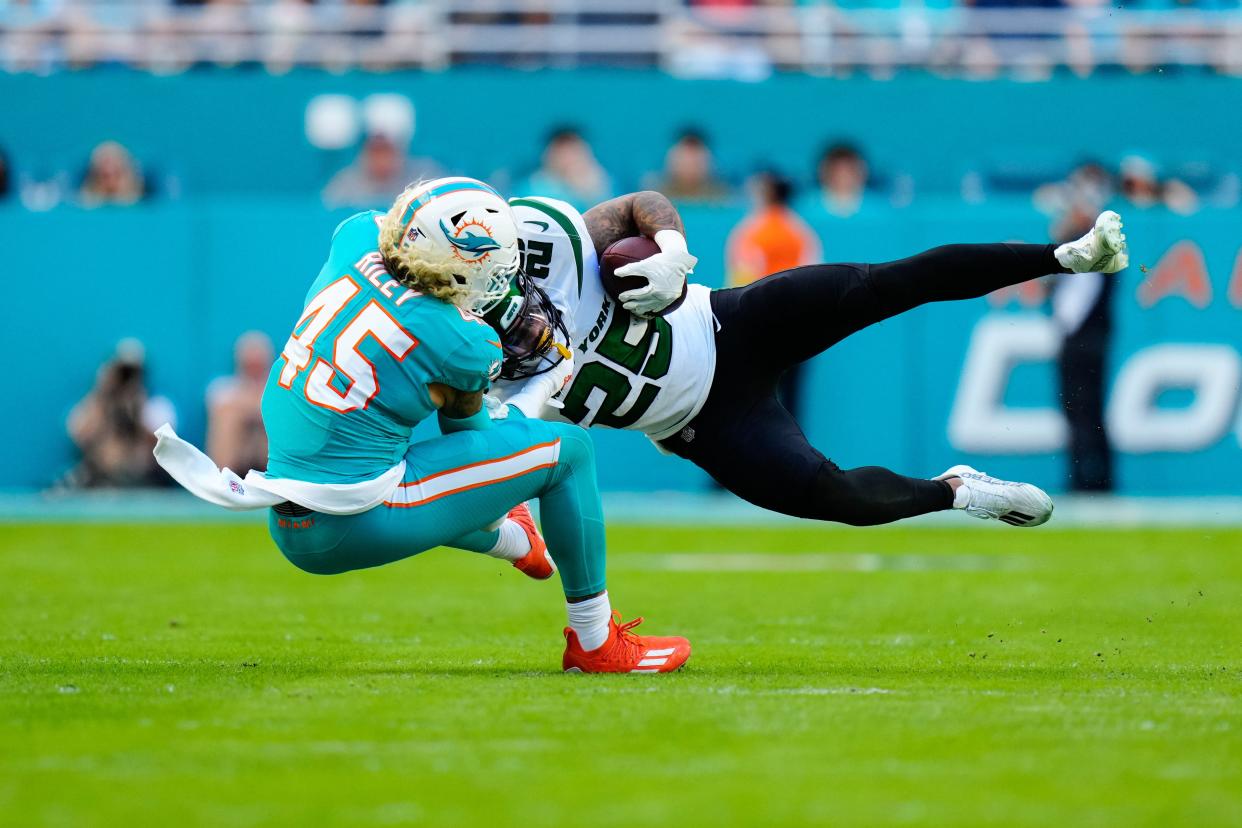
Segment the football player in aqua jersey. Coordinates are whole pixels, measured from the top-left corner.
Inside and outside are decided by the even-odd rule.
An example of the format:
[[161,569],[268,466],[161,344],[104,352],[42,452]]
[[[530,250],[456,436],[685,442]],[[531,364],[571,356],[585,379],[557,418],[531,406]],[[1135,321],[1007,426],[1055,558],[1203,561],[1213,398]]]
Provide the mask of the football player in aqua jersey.
[[[277,546],[294,565],[311,573],[330,574],[391,563],[442,544],[508,560],[532,578],[549,578],[556,563],[566,596],[569,620],[563,670],[589,672],[669,672],[683,665],[691,651],[685,638],[639,636],[612,611],[605,587],[605,530],[590,440],[580,427],[524,416],[539,411],[572,373],[571,356],[535,378],[492,419],[482,400],[503,362],[497,333],[471,310],[493,304],[507,293],[520,265],[519,239],[512,208],[487,184],[467,178],[444,178],[410,187],[386,213],[364,212],[347,219],[335,230],[327,262],[309,289],[305,306],[269,376],[261,408],[270,443],[268,469],[241,477],[215,464],[164,425],[155,455],[176,480],[199,496],[229,508],[270,508],[269,530]],[[435,413],[443,435],[411,444],[411,429]],[[524,502],[536,497],[541,503],[546,546]]]
[[[821,352],[858,330],[925,303],[979,297],[1005,286],[1057,272],[1117,272],[1129,262],[1118,214],[1104,212],[1086,236],[1065,245],[963,244],[938,247],[906,259],[880,264],[825,264],[794,268],[736,289],[714,290],[691,284],[679,305],[687,275],[697,261],[688,251],[680,219],[673,205],[657,192],[641,192],[606,201],[581,214],[563,202],[542,198],[511,198],[525,261],[508,294],[482,310],[504,340],[506,355],[498,396],[525,393],[531,370],[550,371],[560,358],[554,340],[574,350],[574,378],[538,415],[581,424],[643,431],[663,450],[696,463],[730,491],[764,508],[800,517],[863,525],[881,524],[939,510],[955,509],[1022,527],[1046,523],[1054,509],[1050,497],[1033,485],[999,480],[960,464],[932,479],[906,477],[876,466],[843,470],[813,447],[775,395],[778,379],[788,368]],[[639,234],[653,239],[662,252],[617,269],[617,276],[645,276],[644,286],[610,296],[600,278],[598,260],[611,243]]]

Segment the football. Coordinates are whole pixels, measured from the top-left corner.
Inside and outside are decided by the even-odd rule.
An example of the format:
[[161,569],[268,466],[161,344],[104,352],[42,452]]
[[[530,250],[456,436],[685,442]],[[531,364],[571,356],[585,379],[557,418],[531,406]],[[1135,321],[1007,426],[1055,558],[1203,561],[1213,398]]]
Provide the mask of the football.
[[[616,270],[628,264],[643,260],[660,252],[658,245],[650,238],[643,236],[636,236],[621,239],[611,244],[604,250],[600,263],[600,276],[604,289],[611,297],[618,298],[624,292],[645,286],[647,280],[640,276],[616,276]],[[681,294],[673,303],[658,314],[662,316],[671,312],[681,305],[687,296],[688,282],[683,287]]]

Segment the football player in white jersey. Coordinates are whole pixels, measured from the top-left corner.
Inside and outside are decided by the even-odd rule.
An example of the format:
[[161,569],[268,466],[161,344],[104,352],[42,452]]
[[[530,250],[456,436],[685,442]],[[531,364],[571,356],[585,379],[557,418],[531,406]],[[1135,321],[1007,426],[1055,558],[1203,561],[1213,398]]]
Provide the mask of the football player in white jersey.
[[[826,264],[795,268],[735,289],[715,290],[691,283],[682,301],[684,282],[698,260],[688,251],[680,216],[667,197],[647,190],[612,199],[580,214],[565,202],[539,197],[511,198],[521,240],[524,264],[509,293],[484,314],[499,332],[506,351],[495,416],[512,404],[531,416],[644,432],[663,450],[691,460],[740,497],[765,508],[790,515],[860,525],[881,524],[939,510],[960,509],[973,516],[1021,526],[1039,526],[1052,516],[1052,499],[1032,484],[1003,481],[959,464],[931,480],[903,476],[876,465],[843,470],[810,445],[798,424],[776,399],[776,384],[783,372],[863,328],[927,302],[978,297],[1006,286],[1058,272],[1117,272],[1129,262],[1118,214],[1103,212],[1087,236],[1064,245],[964,244],[938,247],[906,259],[880,264]],[[611,296],[599,276],[599,258],[612,242],[639,235],[654,239],[661,252],[616,270],[618,276],[645,276],[645,286]],[[560,375],[551,367],[573,352],[573,379],[546,404]]]

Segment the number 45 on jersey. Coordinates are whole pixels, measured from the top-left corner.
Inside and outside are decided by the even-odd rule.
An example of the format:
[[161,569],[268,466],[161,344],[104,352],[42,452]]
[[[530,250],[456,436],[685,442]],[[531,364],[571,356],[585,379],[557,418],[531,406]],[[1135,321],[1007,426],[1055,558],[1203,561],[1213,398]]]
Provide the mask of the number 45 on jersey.
[[[360,344],[370,336],[397,361],[403,360],[419,343],[374,299],[358,310],[326,350],[331,352],[331,362],[318,357],[305,382],[305,396],[311,403],[342,413],[366,408],[378,391],[375,365],[359,351]],[[298,321],[281,354],[284,364],[279,377],[279,384],[289,390],[298,376],[314,359],[317,339],[360,291],[359,285],[348,275],[328,285],[311,299]],[[333,383],[339,374],[346,390],[341,393]]]

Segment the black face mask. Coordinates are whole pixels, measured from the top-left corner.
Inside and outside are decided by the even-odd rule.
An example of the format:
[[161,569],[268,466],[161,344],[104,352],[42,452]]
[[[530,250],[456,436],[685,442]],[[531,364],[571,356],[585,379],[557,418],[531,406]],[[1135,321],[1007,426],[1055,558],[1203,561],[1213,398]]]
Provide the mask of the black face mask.
[[568,355],[569,338],[563,317],[540,287],[519,271],[511,281],[509,293],[481,315],[500,335],[504,353],[500,377],[505,380],[517,380],[541,374],[552,369]]

